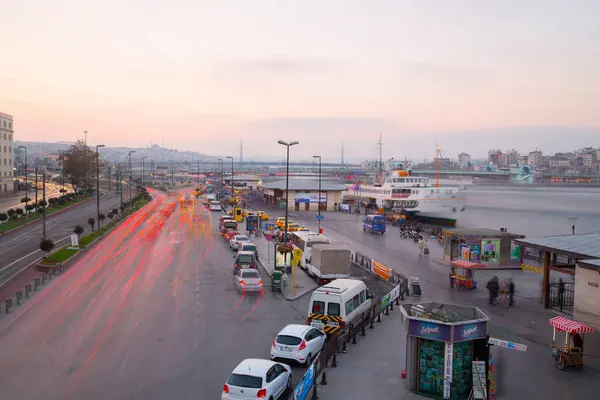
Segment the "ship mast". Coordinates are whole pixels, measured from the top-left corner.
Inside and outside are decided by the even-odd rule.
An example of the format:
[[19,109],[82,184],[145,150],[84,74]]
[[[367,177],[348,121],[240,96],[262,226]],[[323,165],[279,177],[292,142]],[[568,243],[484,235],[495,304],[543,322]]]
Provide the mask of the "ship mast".
[[436,175],[436,182],[435,187],[438,188],[439,188],[439,162],[441,154],[441,148],[439,144],[440,143],[436,143],[436,157],[435,161]]

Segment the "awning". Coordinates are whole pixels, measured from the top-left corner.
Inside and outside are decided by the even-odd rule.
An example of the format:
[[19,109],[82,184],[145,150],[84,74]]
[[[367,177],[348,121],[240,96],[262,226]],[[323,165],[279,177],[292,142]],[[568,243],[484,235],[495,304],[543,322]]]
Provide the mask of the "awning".
[[549,320],[550,325],[551,325],[560,331],[564,331],[570,333],[588,333],[596,331],[594,328],[578,322],[569,319],[561,316],[557,316]]
[[465,260],[458,259],[452,261],[451,264],[452,268],[453,267],[468,269],[481,269],[485,268],[485,265],[478,263],[472,262]]

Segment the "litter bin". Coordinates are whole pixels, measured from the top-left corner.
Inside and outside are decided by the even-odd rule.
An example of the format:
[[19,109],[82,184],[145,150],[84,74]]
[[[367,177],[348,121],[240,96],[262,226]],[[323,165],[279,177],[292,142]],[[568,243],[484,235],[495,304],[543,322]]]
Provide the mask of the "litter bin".
[[279,270],[274,270],[272,274],[272,291],[275,292],[281,292],[282,276],[282,272]]
[[415,277],[411,277],[410,280],[410,286],[412,290],[412,295],[415,296],[421,296],[421,286],[420,288],[419,278]]

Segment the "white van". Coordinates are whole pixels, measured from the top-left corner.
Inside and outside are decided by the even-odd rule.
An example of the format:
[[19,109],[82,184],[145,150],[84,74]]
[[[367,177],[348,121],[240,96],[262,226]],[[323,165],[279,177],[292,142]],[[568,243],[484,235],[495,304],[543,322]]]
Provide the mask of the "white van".
[[302,251],[302,260],[300,260],[299,265],[302,268],[306,269],[312,254],[312,246],[316,244],[329,244],[331,243],[330,239],[323,235],[315,232],[309,232],[302,231],[298,232],[292,232],[292,236],[291,241],[293,245]]
[[[340,329],[344,329],[345,325],[351,322],[371,308],[371,296],[364,282],[356,279],[336,279],[326,285],[320,287],[313,291],[310,301],[309,306],[307,323],[328,333],[333,333]],[[322,318],[326,316],[329,318]]]
[[218,201],[211,201],[210,206],[210,210],[213,211],[221,211],[221,203]]

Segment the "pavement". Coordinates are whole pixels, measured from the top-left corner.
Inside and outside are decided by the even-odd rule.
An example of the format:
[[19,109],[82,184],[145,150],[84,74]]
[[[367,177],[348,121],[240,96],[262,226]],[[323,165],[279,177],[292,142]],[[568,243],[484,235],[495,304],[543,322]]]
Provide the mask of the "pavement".
[[[152,202],[116,228],[60,275],[11,313],[0,315],[0,399],[46,399],[217,399],[230,372],[242,359],[251,357],[268,358],[272,339],[288,323],[303,323],[306,319],[309,299],[304,297],[291,302],[265,288],[262,294],[242,295],[234,288],[232,277],[233,253],[217,231],[217,213],[212,213],[200,204],[180,210],[176,197],[159,194]],[[294,382],[298,381],[306,370],[293,364]],[[169,215],[160,213],[175,203],[175,210]]]
[[[21,191],[15,195],[6,198],[0,199],[0,212],[4,212],[12,208],[24,208],[24,204],[20,200],[25,197],[25,191]],[[46,182],[46,199],[57,197],[61,196],[60,189],[62,189],[62,185],[54,184],[56,183]],[[27,196],[33,200],[35,200],[35,192],[30,189]],[[40,188],[38,192],[38,201],[42,199],[42,195],[41,182],[39,183]],[[66,189],[72,192],[69,187],[71,185],[65,185]]]
[[[458,304],[470,304],[479,308],[490,317],[489,332],[491,336],[529,345],[526,353],[498,349],[495,353],[498,375],[498,399],[532,399],[595,398],[600,390],[600,333],[588,334],[585,339],[585,368],[581,370],[568,370],[564,372],[557,369],[551,356],[552,329],[547,320],[558,314],[552,311],[543,309],[539,301],[540,295],[539,274],[517,270],[477,272],[476,277],[482,286],[493,274],[502,278],[513,277],[516,284],[516,298],[514,307],[508,309],[489,305],[487,290],[462,291],[448,288],[448,262],[441,262],[441,249],[430,243],[431,254],[429,258],[419,257],[417,245],[411,240],[399,238],[398,228],[390,226],[386,235],[370,235],[362,231],[361,217],[328,211],[321,223],[325,235],[331,238],[333,242],[345,243],[351,248],[375,259],[405,275],[419,277],[423,294],[420,298],[409,297],[406,301],[420,302],[437,301]],[[312,230],[317,230],[315,212],[295,212],[293,219]],[[404,363],[403,356],[400,352],[397,362]],[[271,211],[274,219],[281,214]],[[347,399],[357,399],[366,397],[355,396]],[[398,333],[398,340],[403,335]]]

